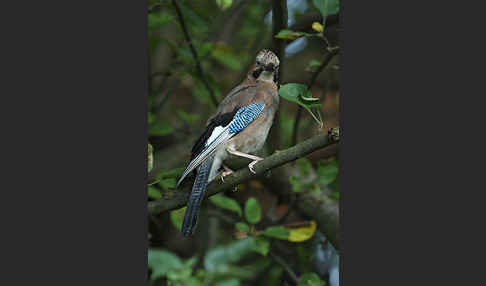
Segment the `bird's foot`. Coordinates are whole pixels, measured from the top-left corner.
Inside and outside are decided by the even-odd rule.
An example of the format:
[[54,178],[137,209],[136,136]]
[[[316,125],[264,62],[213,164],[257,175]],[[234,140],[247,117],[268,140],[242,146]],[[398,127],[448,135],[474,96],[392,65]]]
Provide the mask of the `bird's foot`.
[[223,171],[221,175],[221,179],[224,183],[224,177],[229,175],[235,172],[229,168],[225,165],[223,164],[224,171]]
[[262,158],[258,159],[257,159],[251,162],[248,166],[249,170],[254,174],[256,174],[255,170],[253,168],[254,165],[260,161],[264,159]]

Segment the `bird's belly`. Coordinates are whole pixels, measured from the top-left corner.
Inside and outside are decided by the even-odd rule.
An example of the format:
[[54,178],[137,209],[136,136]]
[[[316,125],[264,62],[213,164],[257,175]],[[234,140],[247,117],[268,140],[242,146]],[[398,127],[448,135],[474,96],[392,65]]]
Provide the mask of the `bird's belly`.
[[261,149],[265,142],[269,132],[273,120],[273,116],[268,116],[268,114],[266,119],[264,115],[260,117],[235,136],[230,141],[230,143],[235,150],[246,153],[252,153],[257,151]]

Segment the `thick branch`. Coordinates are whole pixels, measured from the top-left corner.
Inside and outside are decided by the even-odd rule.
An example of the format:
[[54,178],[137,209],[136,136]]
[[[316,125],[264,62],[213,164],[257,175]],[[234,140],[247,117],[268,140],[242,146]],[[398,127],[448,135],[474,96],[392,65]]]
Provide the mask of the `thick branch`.
[[172,2],[176,10],[182,30],[183,30],[186,40],[188,43],[196,64],[196,68],[198,73],[199,73],[200,77],[208,91],[209,91],[211,99],[214,105],[217,107],[219,103],[218,102],[214,93],[208,82],[208,81],[203,72],[197,52],[193,44],[185,24],[182,13],[180,9],[180,7],[176,0],[172,0]]
[[[334,49],[329,52],[328,52],[327,56],[323,61],[322,63],[318,68],[313,74],[307,85],[309,91],[311,89],[321,71],[329,64],[331,60],[335,55],[339,53],[339,49]],[[297,140],[298,131],[298,127],[300,122],[300,120],[302,113],[302,106],[299,105],[295,120],[294,122],[292,136],[292,145],[295,145]]]
[[[219,180],[214,180],[207,186],[206,197],[216,194],[225,190],[231,189],[240,184],[256,176],[261,175],[270,170],[302,157],[317,150],[334,144],[339,141],[339,128],[332,128],[328,134],[323,134],[315,136],[297,145],[282,151],[277,151],[254,166],[256,174],[252,174],[248,168],[244,168],[226,177],[224,183]],[[182,189],[166,195],[164,199],[149,202],[148,207],[149,214],[155,214],[166,211],[180,208],[186,205],[192,186],[191,181],[186,179],[185,183],[183,184]]]
[[309,217],[311,217],[317,221],[318,228],[330,241],[335,248],[339,250],[339,207],[338,202],[330,198],[326,194],[312,192],[310,193],[299,196],[297,200],[297,207],[299,211]]

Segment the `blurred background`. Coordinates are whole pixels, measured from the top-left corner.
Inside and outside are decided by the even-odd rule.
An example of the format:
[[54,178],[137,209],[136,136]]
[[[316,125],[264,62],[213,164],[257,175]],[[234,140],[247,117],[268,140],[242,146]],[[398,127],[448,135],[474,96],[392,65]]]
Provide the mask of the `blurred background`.
[[[281,63],[280,73],[281,99],[276,119],[261,155],[268,156],[276,150],[283,150],[339,125],[339,2],[331,0],[249,1],[238,0],[158,1],[148,0],[149,92],[148,111],[150,158],[148,195],[150,203],[170,198],[175,191],[176,181],[189,161],[192,145],[204,130],[206,122],[225,95],[244,79],[258,52],[265,47],[279,55]],[[339,219],[338,146],[315,151],[304,158],[280,167],[237,187],[237,191],[229,190],[211,197],[203,202],[197,230],[193,237],[183,238],[179,231],[185,208],[157,213],[149,211],[149,252],[148,257],[149,285],[339,285]],[[288,84],[298,84],[302,89],[300,94],[284,94]],[[249,160],[230,162],[232,169],[245,168]],[[320,103],[304,100],[309,97],[318,98]],[[194,54],[189,43],[195,48]]]

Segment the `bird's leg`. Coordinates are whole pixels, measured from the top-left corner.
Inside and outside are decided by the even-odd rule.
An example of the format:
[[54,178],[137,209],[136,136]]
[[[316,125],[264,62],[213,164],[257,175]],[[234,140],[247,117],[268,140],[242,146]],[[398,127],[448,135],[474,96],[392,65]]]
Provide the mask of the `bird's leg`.
[[253,173],[257,173],[253,170],[253,166],[258,162],[265,159],[254,155],[249,154],[234,150],[230,148],[227,148],[227,151],[231,154],[242,157],[248,158],[253,160],[248,166],[249,170]]
[[[221,175],[221,179],[224,183],[224,177],[233,173],[235,172],[229,168],[229,167],[224,164],[222,164],[222,166],[224,169],[224,170]],[[233,192],[236,192],[238,187],[239,186],[235,186],[233,190]]]
[[224,177],[233,173],[235,172],[232,170],[224,164],[222,164],[222,166],[224,170],[221,175],[221,179],[224,183]]

